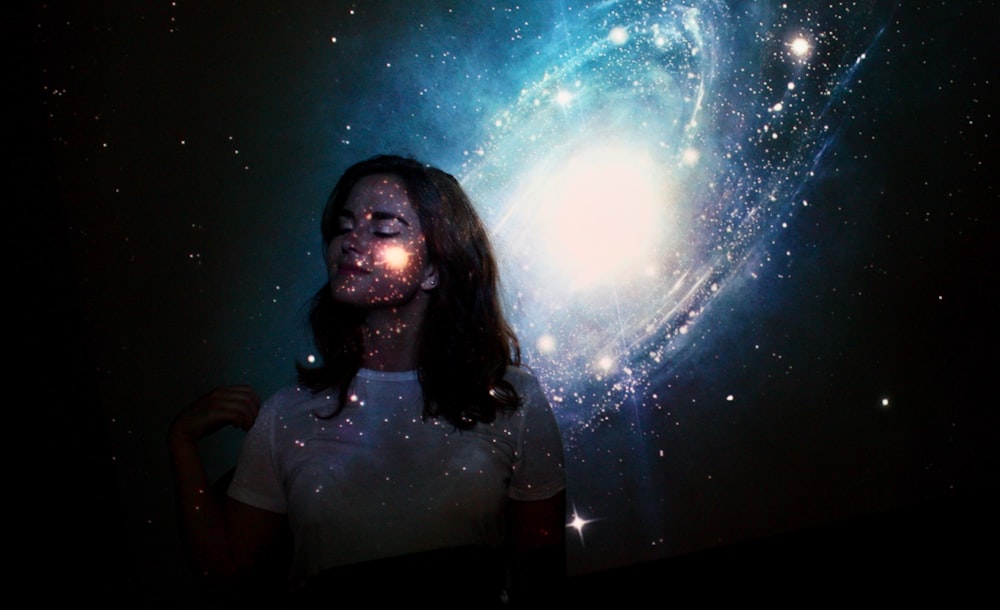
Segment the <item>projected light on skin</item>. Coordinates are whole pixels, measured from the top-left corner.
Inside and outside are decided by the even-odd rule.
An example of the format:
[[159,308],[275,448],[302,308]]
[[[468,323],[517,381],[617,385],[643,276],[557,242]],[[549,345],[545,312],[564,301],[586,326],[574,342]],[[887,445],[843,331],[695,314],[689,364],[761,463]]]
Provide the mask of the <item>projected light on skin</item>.
[[533,64],[522,68],[524,86],[516,102],[493,117],[489,137],[465,165],[461,179],[484,210],[505,264],[505,285],[515,288],[511,315],[532,364],[550,388],[571,453],[601,414],[628,406],[638,412],[652,404],[649,394],[702,336],[698,321],[722,293],[738,290],[757,277],[768,246],[804,203],[798,195],[837,129],[835,102],[845,96],[862,57],[880,36],[880,18],[851,6],[829,8],[841,18],[837,30],[812,28],[819,21],[812,9],[794,10],[783,4],[755,15],[767,27],[748,27],[718,1],[689,4],[606,2],[575,13],[567,31],[585,32],[571,41],[555,36]]
[[398,177],[375,174],[361,178],[351,191],[342,209],[338,211],[334,231],[327,248],[329,278],[332,296],[363,308],[375,305],[405,305],[421,290],[428,269],[425,239],[420,229],[417,213],[410,202],[404,186]]
[[410,255],[405,248],[398,246],[393,246],[386,249],[383,253],[383,264],[388,268],[397,271],[401,271],[405,269],[410,259]]

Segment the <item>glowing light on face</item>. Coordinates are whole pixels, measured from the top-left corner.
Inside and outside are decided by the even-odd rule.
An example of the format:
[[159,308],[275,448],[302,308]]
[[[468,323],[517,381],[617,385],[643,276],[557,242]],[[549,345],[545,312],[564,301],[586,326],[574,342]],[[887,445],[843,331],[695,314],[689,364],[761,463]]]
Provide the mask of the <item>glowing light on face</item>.
[[661,217],[664,201],[670,200],[658,177],[664,173],[647,155],[623,145],[608,145],[585,150],[570,158],[554,170],[542,169],[531,179],[521,197],[541,203],[533,230],[542,248],[542,263],[575,288],[588,288],[637,275],[648,267],[648,259],[664,235]]
[[420,288],[425,267],[426,248],[418,217],[400,179],[390,175],[374,174],[362,178],[354,185],[337,217],[333,235],[328,246],[331,293],[334,298],[344,303],[362,307],[399,307],[410,303]]
[[391,269],[399,271],[405,269],[409,261],[410,255],[402,246],[392,246],[385,249],[382,255],[383,260],[385,265]]

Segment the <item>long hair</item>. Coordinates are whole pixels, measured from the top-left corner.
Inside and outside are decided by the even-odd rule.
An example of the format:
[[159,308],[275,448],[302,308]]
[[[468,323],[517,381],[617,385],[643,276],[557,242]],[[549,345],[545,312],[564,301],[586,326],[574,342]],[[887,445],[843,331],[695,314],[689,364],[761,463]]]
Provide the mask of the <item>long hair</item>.
[[[505,319],[500,303],[498,269],[486,230],[463,189],[452,175],[409,158],[382,154],[353,165],[341,176],[327,201],[321,223],[323,243],[326,248],[335,234],[338,216],[355,184],[365,176],[380,174],[394,175],[405,184],[408,197],[418,216],[427,246],[428,256],[438,273],[437,287],[429,292],[429,305],[417,339],[417,370],[424,397],[423,417],[442,417],[461,430],[471,428],[478,422],[493,422],[498,410],[511,411],[520,405],[520,396],[504,376],[508,365],[520,365],[520,348],[517,337]],[[328,281],[312,299],[309,319],[315,346],[322,360],[315,366],[296,365],[300,382],[316,392],[336,388],[340,394],[335,416],[345,407],[350,383],[360,368],[363,352],[363,311],[334,301]]]

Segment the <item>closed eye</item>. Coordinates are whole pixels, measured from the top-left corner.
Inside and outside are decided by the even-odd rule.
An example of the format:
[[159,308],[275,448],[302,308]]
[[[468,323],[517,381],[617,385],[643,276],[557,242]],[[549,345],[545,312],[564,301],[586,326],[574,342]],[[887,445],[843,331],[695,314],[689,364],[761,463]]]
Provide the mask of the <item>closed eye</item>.
[[373,234],[377,237],[382,238],[386,238],[398,236],[402,232],[397,228],[380,228],[376,227],[373,231]]
[[354,217],[348,210],[341,210],[337,217],[332,233],[335,236],[343,235],[353,230],[354,226]]
[[404,227],[408,227],[409,223],[404,219],[398,216],[389,213],[375,212],[371,214],[372,228],[372,233],[377,237],[393,237],[398,235],[403,231]]
[[339,223],[334,227],[332,232],[333,236],[339,236],[344,235],[352,231],[353,227],[347,224]]

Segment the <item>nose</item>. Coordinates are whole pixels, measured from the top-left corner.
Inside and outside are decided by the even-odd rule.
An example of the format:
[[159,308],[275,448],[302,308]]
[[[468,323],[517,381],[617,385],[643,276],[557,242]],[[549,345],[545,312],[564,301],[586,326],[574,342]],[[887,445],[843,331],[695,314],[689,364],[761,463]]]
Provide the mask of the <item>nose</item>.
[[350,252],[359,252],[358,234],[354,231],[348,231],[340,236],[340,250],[345,253]]
[[346,233],[335,237],[327,244],[326,256],[328,264],[331,268],[336,266],[338,261],[345,255],[355,257],[361,252],[354,236],[350,233]]

